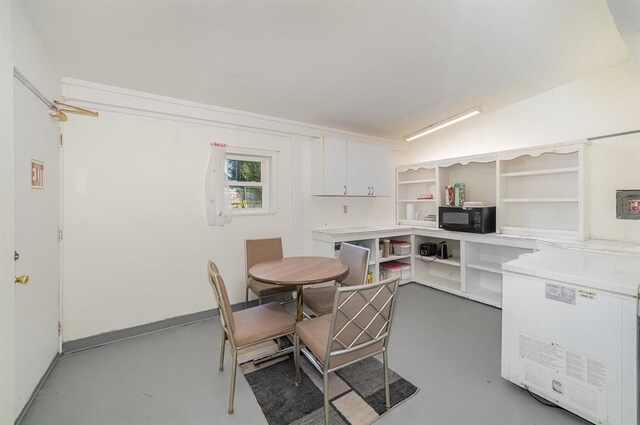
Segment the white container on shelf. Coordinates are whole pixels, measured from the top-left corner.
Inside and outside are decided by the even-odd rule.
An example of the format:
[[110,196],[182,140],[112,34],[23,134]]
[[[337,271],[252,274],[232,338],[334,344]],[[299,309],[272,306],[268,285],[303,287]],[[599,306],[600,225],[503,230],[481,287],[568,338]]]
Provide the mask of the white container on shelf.
[[411,203],[407,203],[406,206],[406,219],[408,220],[412,220],[415,218],[416,214],[415,208],[415,204]]

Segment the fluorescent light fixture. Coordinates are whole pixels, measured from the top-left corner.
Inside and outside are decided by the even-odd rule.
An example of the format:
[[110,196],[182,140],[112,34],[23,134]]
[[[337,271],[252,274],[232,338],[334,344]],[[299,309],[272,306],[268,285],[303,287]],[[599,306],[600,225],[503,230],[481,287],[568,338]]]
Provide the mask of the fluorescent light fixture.
[[410,142],[416,139],[461,121],[474,116],[482,112],[480,108],[473,108],[473,109],[466,111],[429,126],[405,138],[405,141]]

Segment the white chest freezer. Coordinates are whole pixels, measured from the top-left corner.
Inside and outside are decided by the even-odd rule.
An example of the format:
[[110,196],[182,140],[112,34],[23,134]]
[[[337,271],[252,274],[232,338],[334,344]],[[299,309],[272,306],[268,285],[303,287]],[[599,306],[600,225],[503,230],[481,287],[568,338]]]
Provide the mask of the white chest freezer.
[[503,265],[502,338],[502,377],[596,424],[625,425],[638,425],[638,288],[640,284],[640,258],[635,257],[566,250],[553,250],[527,254]]

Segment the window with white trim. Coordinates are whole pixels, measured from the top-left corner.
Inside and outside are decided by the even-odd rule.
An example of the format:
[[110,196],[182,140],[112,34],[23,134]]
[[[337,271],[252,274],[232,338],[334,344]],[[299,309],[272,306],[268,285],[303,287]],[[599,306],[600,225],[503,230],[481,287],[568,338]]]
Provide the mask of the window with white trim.
[[228,179],[228,184],[230,192],[231,204],[233,208],[233,214],[239,215],[248,214],[268,214],[274,212],[273,199],[271,195],[271,188],[272,180],[271,176],[272,160],[272,156],[268,155],[263,156],[259,155],[238,154],[230,152],[226,156],[226,171]]

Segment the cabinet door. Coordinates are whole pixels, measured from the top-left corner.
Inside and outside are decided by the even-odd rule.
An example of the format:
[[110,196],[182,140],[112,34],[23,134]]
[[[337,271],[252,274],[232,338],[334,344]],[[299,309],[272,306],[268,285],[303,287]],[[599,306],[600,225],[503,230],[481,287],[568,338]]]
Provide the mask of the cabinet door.
[[[323,195],[345,195],[345,187],[347,184],[347,141],[343,139],[324,137],[323,156]],[[311,158],[313,162],[318,159]]]
[[370,173],[370,155],[371,151],[369,145],[357,142],[347,141],[347,195],[354,196],[367,196],[371,194]]
[[393,177],[391,163],[391,152],[388,147],[380,146],[371,146],[370,149],[370,184],[372,188],[372,195],[377,196],[391,196],[391,192]]

